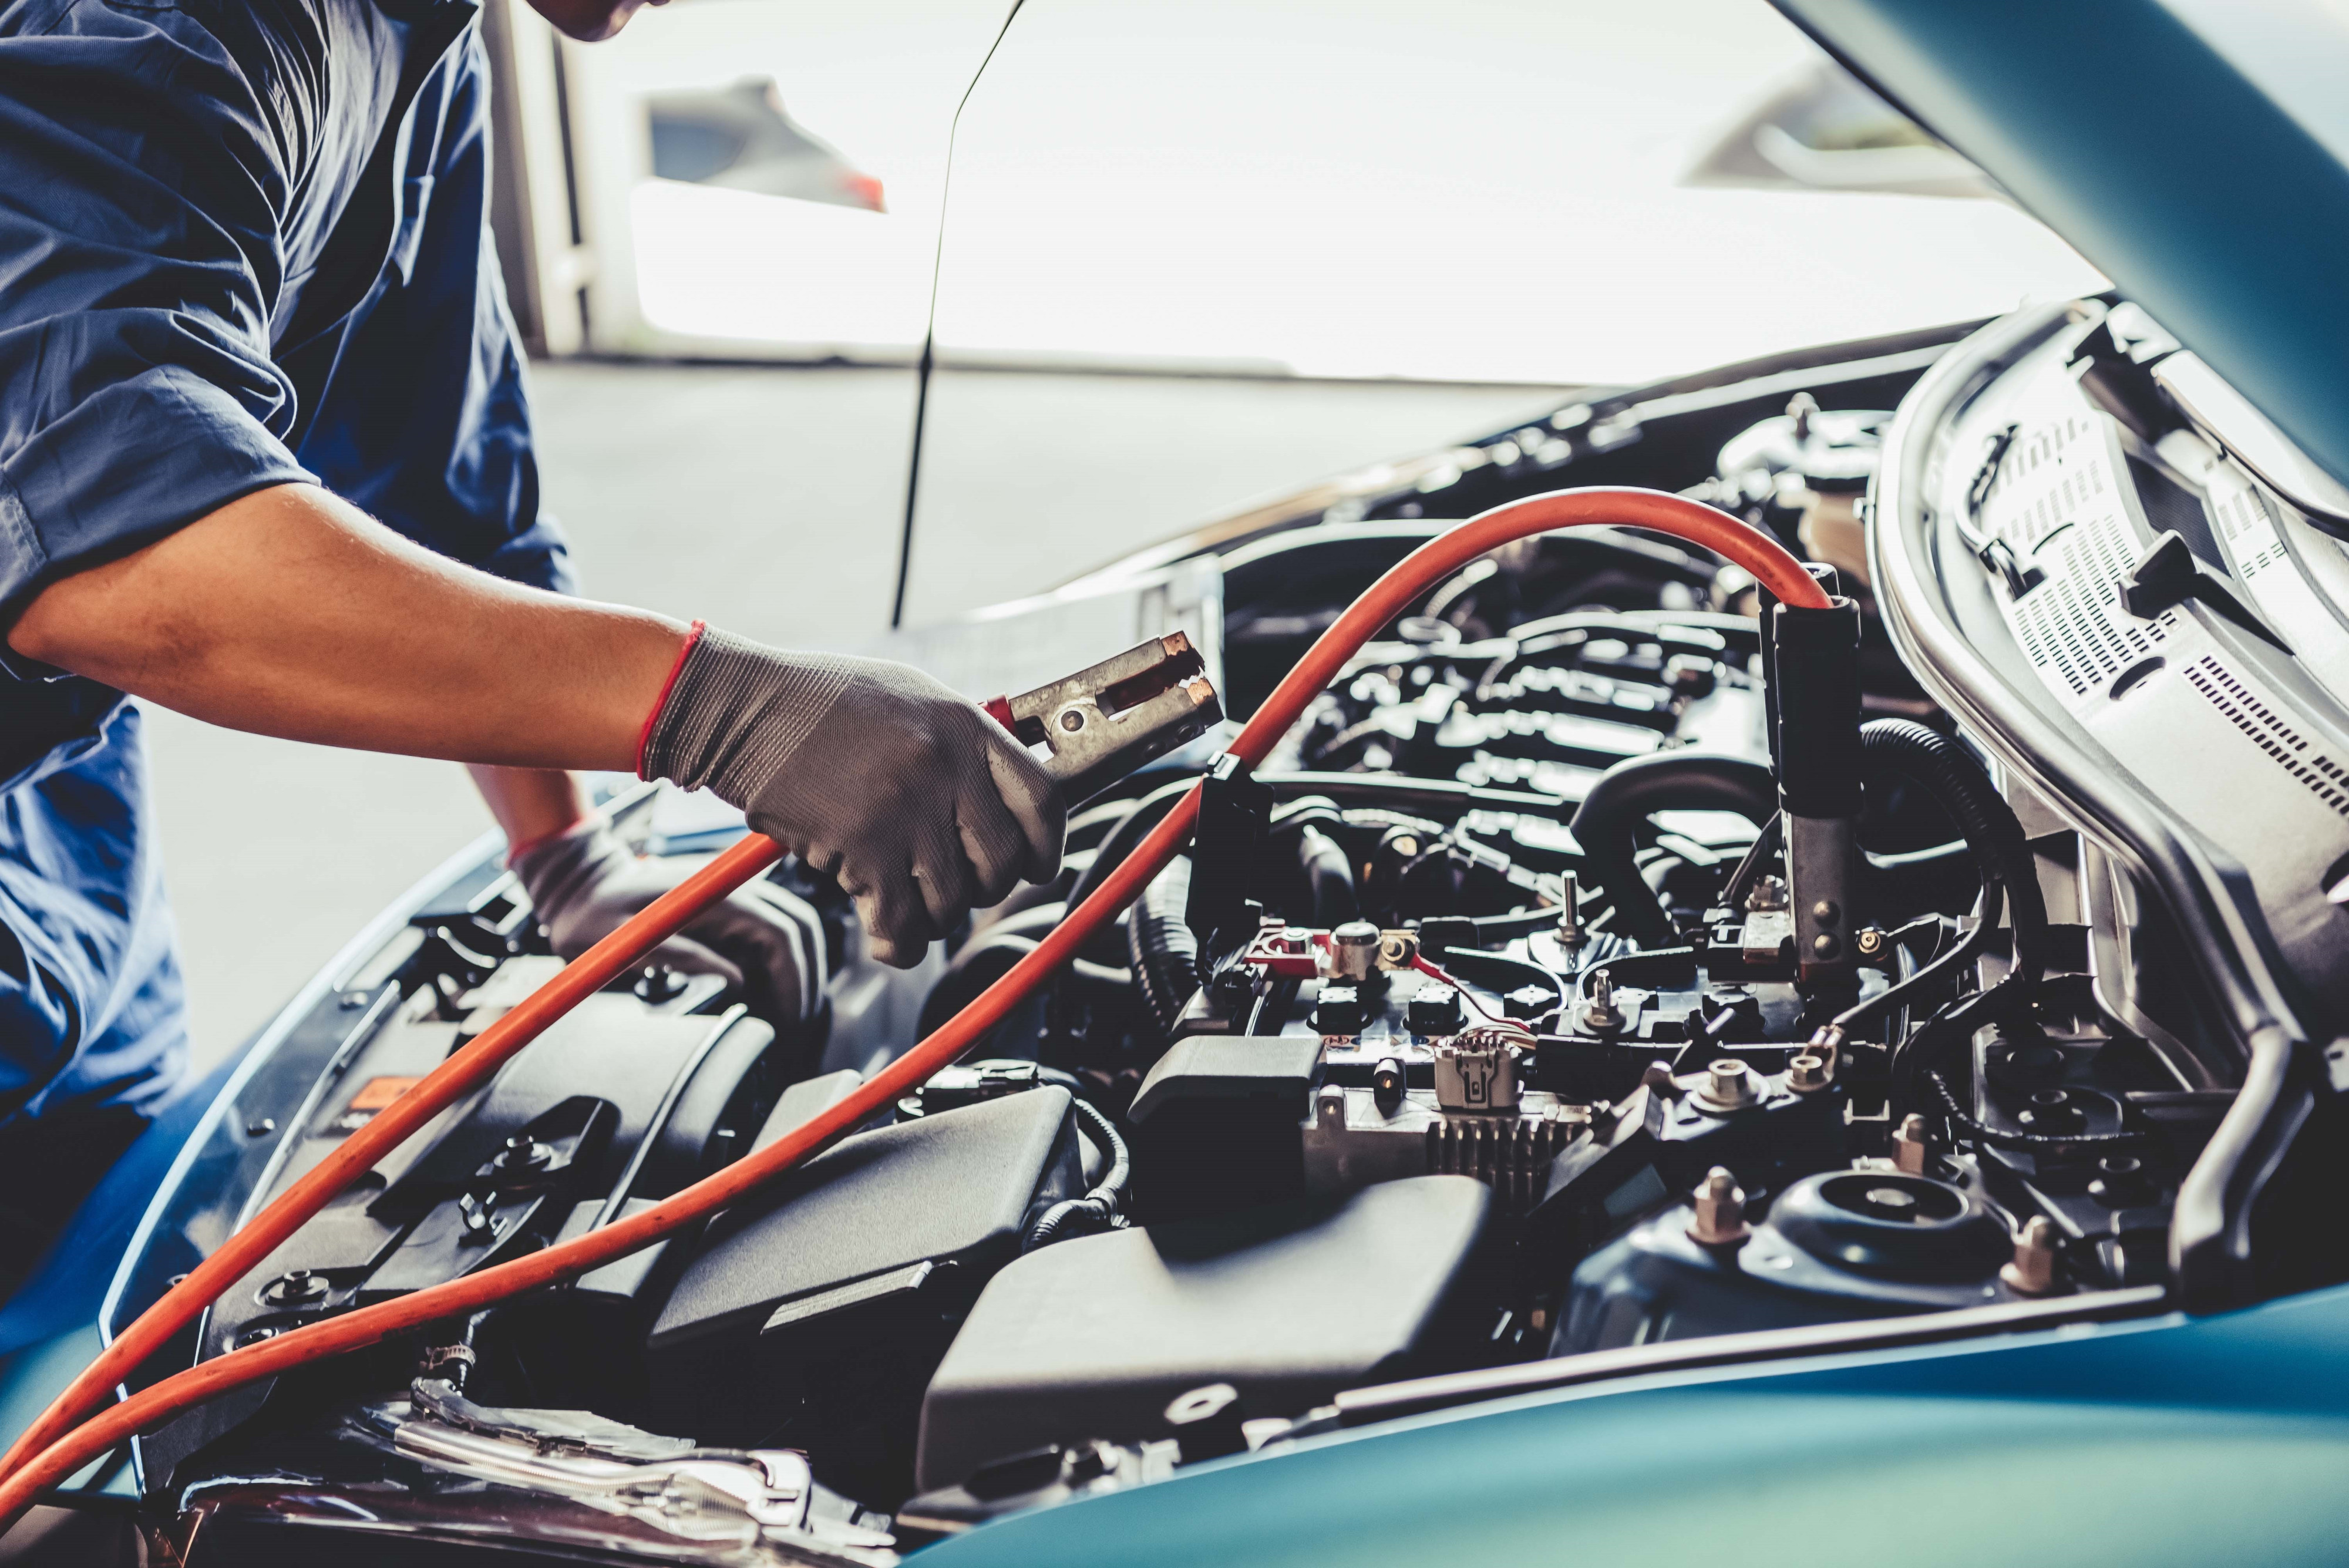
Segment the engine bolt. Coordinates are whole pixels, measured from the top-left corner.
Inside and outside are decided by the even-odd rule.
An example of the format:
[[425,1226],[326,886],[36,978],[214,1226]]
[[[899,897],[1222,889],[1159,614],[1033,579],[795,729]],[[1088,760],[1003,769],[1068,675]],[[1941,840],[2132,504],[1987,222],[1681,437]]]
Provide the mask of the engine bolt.
[[284,1307],[310,1304],[323,1300],[329,1292],[330,1282],[324,1274],[306,1269],[296,1269],[280,1276],[262,1291],[262,1299],[266,1304]]
[[1717,1166],[1710,1171],[1692,1197],[1692,1219],[1686,1231],[1691,1239],[1703,1246],[1733,1246],[1745,1241],[1751,1232],[1744,1218],[1745,1195],[1728,1168]]
[[1578,887],[1576,874],[1568,871],[1564,877],[1556,936],[1560,946],[1569,950],[1578,949],[1584,939],[1578,914]]
[[1827,1087],[1831,1081],[1827,1062],[1824,1057],[1806,1052],[1790,1059],[1785,1086],[1797,1092],[1809,1093]]
[[1895,1133],[1893,1140],[1893,1158],[1898,1170],[1913,1175],[1922,1175],[1927,1172],[1931,1154],[1930,1131],[1924,1116],[1912,1113],[1905,1117]]
[[1698,1096],[1699,1103],[1707,1110],[1728,1111],[1753,1105],[1756,1099],[1749,1070],[1744,1062],[1733,1058],[1723,1058],[1708,1064],[1706,1082]]
[[1881,955],[1886,947],[1886,933],[1879,928],[1869,926],[1862,929],[1855,934],[1855,948],[1861,956],[1872,959]]
[[1626,1020],[1615,1002],[1615,990],[1610,972],[1602,968],[1592,976],[1588,999],[1582,1010],[1581,1022],[1584,1027],[1595,1033],[1610,1033],[1620,1029]]
[[554,1159],[554,1150],[548,1146],[519,1133],[508,1138],[492,1163],[499,1170],[508,1173],[543,1168]]
[[2014,1234],[2014,1257],[2001,1268],[2000,1278],[2015,1293],[2036,1296],[2048,1293],[2054,1289],[2056,1255],[2056,1231],[2052,1221],[2044,1216],[2033,1216]]
[[1775,875],[1765,875],[1757,878],[1744,901],[1748,911],[1760,912],[1782,910],[1787,908],[1787,889],[1784,879]]
[[2101,1158],[2096,1163],[2099,1175],[2089,1182],[2086,1189],[2090,1197],[2109,1207],[2119,1208],[2150,1201],[2153,1189],[2138,1158],[2126,1155],[2113,1155]]

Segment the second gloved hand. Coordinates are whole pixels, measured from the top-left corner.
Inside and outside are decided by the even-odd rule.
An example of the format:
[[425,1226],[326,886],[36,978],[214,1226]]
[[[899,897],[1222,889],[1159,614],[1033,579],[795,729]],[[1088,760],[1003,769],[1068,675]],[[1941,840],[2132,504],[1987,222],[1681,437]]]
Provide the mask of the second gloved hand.
[[[822,1000],[826,978],[826,951],[821,917],[803,900],[762,877],[751,880],[695,918],[651,955],[653,961],[686,973],[716,973],[735,983],[756,1012],[781,1027],[810,1018]],[[557,955],[574,959],[699,867],[702,857],[640,857],[598,816],[561,834],[526,846],[510,862]]]
[[880,660],[785,652],[712,630],[702,633],[688,652],[647,734],[639,772],[691,788],[705,786],[744,811],[752,827],[785,844],[854,898],[876,957],[909,968],[972,907],[998,902],[1021,880],[1043,881],[1058,872],[1065,815],[1054,782],[1035,758],[971,701],[910,666]]

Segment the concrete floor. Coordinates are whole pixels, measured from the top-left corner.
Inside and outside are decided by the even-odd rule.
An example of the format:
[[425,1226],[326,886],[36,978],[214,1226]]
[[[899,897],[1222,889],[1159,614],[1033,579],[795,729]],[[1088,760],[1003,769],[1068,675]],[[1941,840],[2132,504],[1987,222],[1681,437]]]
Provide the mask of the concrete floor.
[[[536,371],[544,495],[572,532],[583,590],[792,645],[854,648],[885,629],[901,517],[914,390],[903,370],[551,364]],[[943,371],[936,383],[908,618],[927,621],[1042,588],[1232,506],[1324,475],[1494,428],[1557,400],[1538,389]],[[490,822],[459,768],[443,763],[328,750],[232,733],[160,711],[152,715],[158,814],[190,978],[198,1058],[208,1063],[237,1046],[367,919]]]

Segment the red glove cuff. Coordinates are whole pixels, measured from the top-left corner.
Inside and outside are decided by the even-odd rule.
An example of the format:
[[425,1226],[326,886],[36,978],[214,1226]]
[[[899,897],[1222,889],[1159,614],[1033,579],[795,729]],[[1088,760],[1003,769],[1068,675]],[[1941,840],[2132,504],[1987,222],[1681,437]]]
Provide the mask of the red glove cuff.
[[657,720],[667,704],[687,660],[705,633],[706,622],[697,618],[691,626],[655,702],[647,715],[640,732],[636,753],[636,771],[639,778],[649,778],[645,770],[646,752]]

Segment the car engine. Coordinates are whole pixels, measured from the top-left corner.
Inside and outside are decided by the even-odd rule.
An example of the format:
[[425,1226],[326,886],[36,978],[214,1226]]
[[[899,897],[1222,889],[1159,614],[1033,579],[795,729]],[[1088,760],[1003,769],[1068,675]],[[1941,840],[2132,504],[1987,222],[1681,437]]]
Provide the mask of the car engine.
[[[2213,1225],[2271,1283],[2343,1276],[2339,1243],[2255,1253],[2244,1237],[2297,1225],[2310,1154],[2205,1215],[2194,1182],[2251,1070],[2196,990],[2196,946],[1955,701],[1882,604],[1883,466],[1931,436],[1904,399],[1969,354],[1941,332],[1585,400],[1421,467],[1014,608],[1044,660],[1184,628],[1241,717],[1358,590],[1450,518],[1569,483],[1639,483],[1713,502],[1813,560],[1837,607],[1796,613],[1703,552],[1624,531],[1555,533],[1474,562],[1361,649],[1262,767],[1235,767],[1209,734],[1074,811],[1062,875],[986,911],[910,976],[871,961],[844,897],[791,861],[774,872],[826,915],[831,973],[817,1024],[778,1031],[716,980],[651,969],[598,995],[289,1241],[146,1375],[150,1378],[332,1313],[450,1279],[639,1212],[820,1111],[999,979],[1114,869],[1206,770],[1195,836],[1111,932],[895,1110],[713,1221],[557,1288],[215,1402],[139,1439],[134,1486],[199,1519],[188,1560],[232,1562],[355,1507],[427,1536],[693,1561],[876,1562],[993,1518],[1356,1422],[1566,1378],[1602,1352],[1671,1358],[1712,1340],[1772,1355],[1770,1334],[1926,1318],[1946,1329],[2145,1310],[2173,1296]],[[2010,413],[1934,452],[1936,481],[2009,523],[1946,570],[1976,574],[2074,696],[2156,680],[2271,732],[2284,706],[2187,659],[2175,595],[2139,627],[2111,609],[2148,576],[2127,519],[2202,517],[2175,475],[2185,449],[2129,425],[2136,364],[2094,300],[2038,323],[2035,352]],[[465,867],[280,1019],[150,1221],[108,1309],[119,1324],[229,1230],[557,967],[495,858]],[[904,650],[981,695],[1018,651],[999,618]],[[647,792],[611,807],[650,854],[709,854],[735,830],[677,825]],[[2021,494],[2053,431],[2123,454]],[[2337,816],[2349,774],[2297,751],[2290,758]],[[2122,524],[2062,515],[2133,484]]]

